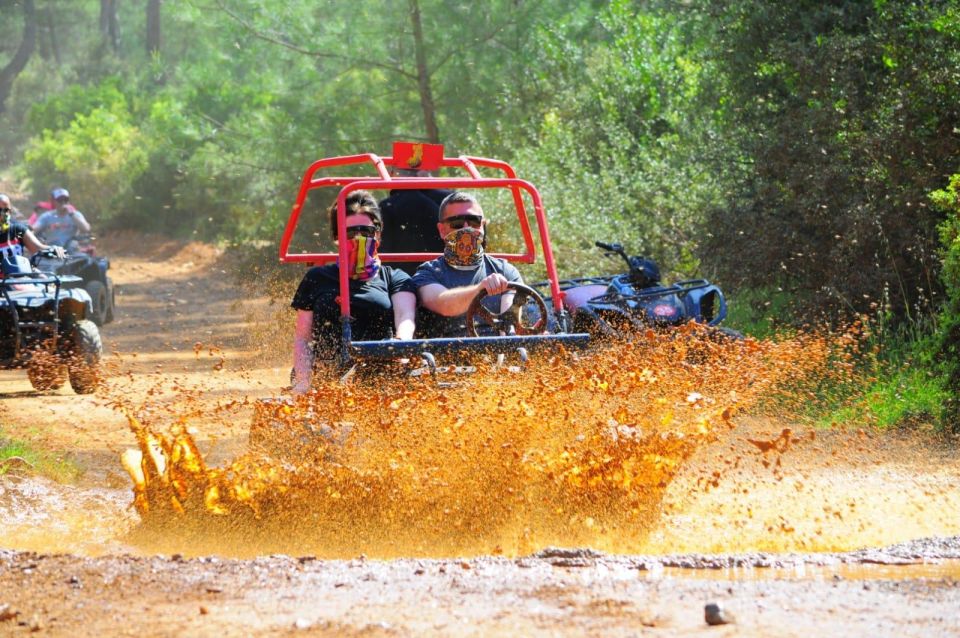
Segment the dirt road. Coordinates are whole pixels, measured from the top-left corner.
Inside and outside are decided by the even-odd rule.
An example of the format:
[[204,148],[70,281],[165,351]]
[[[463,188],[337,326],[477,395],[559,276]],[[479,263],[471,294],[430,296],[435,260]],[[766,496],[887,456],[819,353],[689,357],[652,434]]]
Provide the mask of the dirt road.
[[[266,296],[250,299],[236,287],[220,254],[213,247],[129,236],[112,241],[113,275],[120,288],[117,321],[102,330],[110,368],[107,389],[95,396],[76,396],[68,389],[41,395],[32,391],[23,372],[0,372],[0,423],[6,435],[67,456],[85,471],[75,485],[61,485],[17,471],[0,476],[0,634],[175,636],[324,635],[391,636],[422,635],[725,635],[770,636],[847,635],[960,635],[960,453],[920,431],[879,434],[838,431],[810,433],[793,424],[791,446],[774,445],[785,424],[769,417],[741,418],[696,450],[667,488],[655,523],[640,536],[598,529],[586,549],[536,549],[532,555],[430,557],[373,560],[375,552],[358,545],[349,560],[332,560],[323,546],[284,556],[229,558],[258,553],[225,537],[199,540],[174,526],[144,535],[131,505],[132,493],[117,456],[135,443],[118,403],[158,426],[185,419],[210,463],[222,463],[245,450],[251,398],[276,395],[287,379],[284,330]],[[705,624],[704,605],[718,602],[732,623],[714,627]]]

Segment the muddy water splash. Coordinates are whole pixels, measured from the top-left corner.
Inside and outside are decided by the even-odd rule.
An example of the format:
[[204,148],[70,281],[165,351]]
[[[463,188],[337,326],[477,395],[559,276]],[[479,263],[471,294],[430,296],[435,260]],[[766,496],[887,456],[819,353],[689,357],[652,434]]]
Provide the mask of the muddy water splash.
[[575,360],[561,356],[538,361],[522,374],[482,372],[443,388],[430,378],[383,379],[361,378],[349,386],[321,382],[316,392],[293,403],[280,401],[261,403],[259,426],[268,428],[266,440],[278,444],[285,454],[249,452],[220,468],[206,465],[183,418],[166,434],[128,417],[140,447],[122,459],[135,484],[135,505],[143,520],[141,541],[148,544],[189,535],[197,551],[219,551],[242,555],[270,552],[312,553],[324,556],[433,556],[531,552],[548,545],[585,546],[626,553],[641,548],[660,512],[664,492],[691,453],[732,424],[731,418],[777,390],[799,391],[810,377],[845,373],[841,355],[852,341],[838,347],[821,337],[800,336],[778,341],[714,342],[690,328],[683,334],[667,337],[650,334],[643,344],[616,344]]

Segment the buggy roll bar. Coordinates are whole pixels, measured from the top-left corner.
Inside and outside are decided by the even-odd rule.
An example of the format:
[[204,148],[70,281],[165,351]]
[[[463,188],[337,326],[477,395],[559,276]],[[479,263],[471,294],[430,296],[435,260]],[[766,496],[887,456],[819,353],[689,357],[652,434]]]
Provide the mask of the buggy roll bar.
[[[388,166],[396,166],[395,157],[381,157],[371,153],[321,159],[313,162],[304,173],[298,193],[280,243],[279,260],[285,263],[299,262],[319,264],[346,260],[347,241],[345,223],[345,202],[347,195],[356,190],[391,189],[474,189],[507,188],[511,190],[524,242],[524,251],[520,253],[489,253],[493,256],[521,263],[535,263],[536,250],[521,192],[524,191],[530,195],[538,228],[554,309],[559,316],[564,312],[562,301],[564,293],[560,289],[556,266],[549,238],[548,224],[539,193],[531,183],[517,178],[514,169],[508,164],[500,160],[472,156],[444,157],[439,161],[439,168],[460,168],[467,176],[450,178],[396,177],[389,175]],[[290,253],[290,245],[307,196],[312,189],[340,187],[337,199],[338,253]],[[372,165],[378,176],[328,177],[316,177],[317,172],[326,167]],[[345,336],[349,334],[350,311],[349,274],[345,267],[339,270],[341,318]],[[439,257],[441,253],[380,253],[383,261],[425,261]],[[491,178],[483,177],[477,167],[499,170],[505,177]]]

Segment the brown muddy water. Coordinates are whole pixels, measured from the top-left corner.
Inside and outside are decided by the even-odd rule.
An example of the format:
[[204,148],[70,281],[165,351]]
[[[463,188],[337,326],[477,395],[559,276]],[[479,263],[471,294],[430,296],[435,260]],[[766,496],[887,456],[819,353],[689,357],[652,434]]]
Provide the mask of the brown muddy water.
[[360,377],[350,386],[325,381],[307,398],[259,401],[253,411],[255,445],[213,464],[206,432],[249,411],[251,401],[211,407],[202,388],[177,387],[175,407],[156,410],[147,402],[132,403],[118,374],[104,398],[126,414],[137,444],[122,456],[134,490],[66,486],[16,475],[0,478],[0,547],[82,555],[145,554],[215,555],[244,558],[274,554],[307,555],[330,559],[530,556],[549,548],[588,548],[611,555],[670,556],[798,554],[794,565],[752,559],[739,566],[653,561],[649,578],[683,577],[689,566],[704,578],[883,578],[883,569],[941,578],[957,575],[952,554],[879,567],[821,563],[824,556],[929,537],[960,535],[960,466],[954,453],[921,437],[811,428],[795,418],[819,383],[849,381],[858,335],[802,335],[771,341],[712,342],[693,332],[685,338],[651,338],[656,347],[623,344],[578,360],[557,356],[522,373],[491,372],[441,385],[426,377],[394,379]]

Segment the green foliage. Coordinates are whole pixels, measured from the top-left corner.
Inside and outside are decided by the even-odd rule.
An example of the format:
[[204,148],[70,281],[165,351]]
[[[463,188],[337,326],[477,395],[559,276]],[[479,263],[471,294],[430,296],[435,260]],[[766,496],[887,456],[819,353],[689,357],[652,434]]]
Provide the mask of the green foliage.
[[939,293],[936,227],[942,216],[927,203],[926,195],[940,179],[938,170],[960,154],[960,115],[955,97],[960,91],[960,44],[949,26],[956,18],[957,2],[874,4],[839,0],[823,3],[744,2],[731,0],[712,4],[717,20],[726,25],[717,44],[730,52],[722,57],[734,107],[726,133],[751,167],[749,178],[738,184],[726,204],[710,211],[705,228],[712,236],[703,259],[716,267],[725,281],[754,288],[776,284],[797,297],[800,316],[808,319],[820,310],[831,317],[868,311],[883,299],[899,320],[910,320],[933,309]]
[[703,107],[713,99],[708,81],[715,69],[704,51],[686,46],[695,26],[685,16],[665,11],[642,12],[633,2],[613,2],[598,17],[604,33],[599,42],[588,41],[579,46],[558,28],[538,34],[548,62],[545,71],[557,82],[556,93],[530,131],[537,145],[515,151],[516,162],[539,187],[554,221],[551,228],[565,275],[597,272],[599,260],[593,240],[622,241],[631,252],[644,253],[659,260],[665,271],[692,275],[698,271],[696,226],[701,209],[720,200],[718,173],[704,159],[719,151],[711,139],[715,113]]
[[37,122],[67,121],[65,128],[43,128],[39,134],[27,142],[20,170],[37,197],[42,198],[54,186],[69,185],[72,197],[86,209],[95,212],[94,219],[105,222],[115,215],[116,206],[130,197],[130,181],[143,173],[148,165],[142,134],[134,123],[127,102],[111,81],[103,92],[97,87],[90,97],[77,90],[71,91],[66,108],[71,109],[80,102],[90,110],[73,113],[69,119],[65,118],[64,103],[53,104],[36,118]]
[[923,368],[905,367],[903,363],[887,363],[878,367],[876,379],[865,388],[856,388],[856,398],[844,406],[825,415],[821,420],[821,424],[841,423],[849,425],[868,425],[880,428],[911,426],[932,426],[944,422],[945,404],[950,395],[939,376]]
[[[73,462],[60,456],[39,450],[27,442],[5,438],[0,427],[0,476],[7,473],[13,467],[19,467],[24,464],[32,471],[61,482],[68,482],[76,480],[81,474],[80,468]],[[16,459],[16,464],[10,459]]]
[[942,275],[948,296],[940,313],[938,329],[929,348],[937,368],[951,393],[946,410],[946,420],[952,431],[960,433],[960,174],[953,174],[947,187],[933,192],[930,199],[934,206],[945,213],[946,217],[939,228],[942,247],[943,265]]

